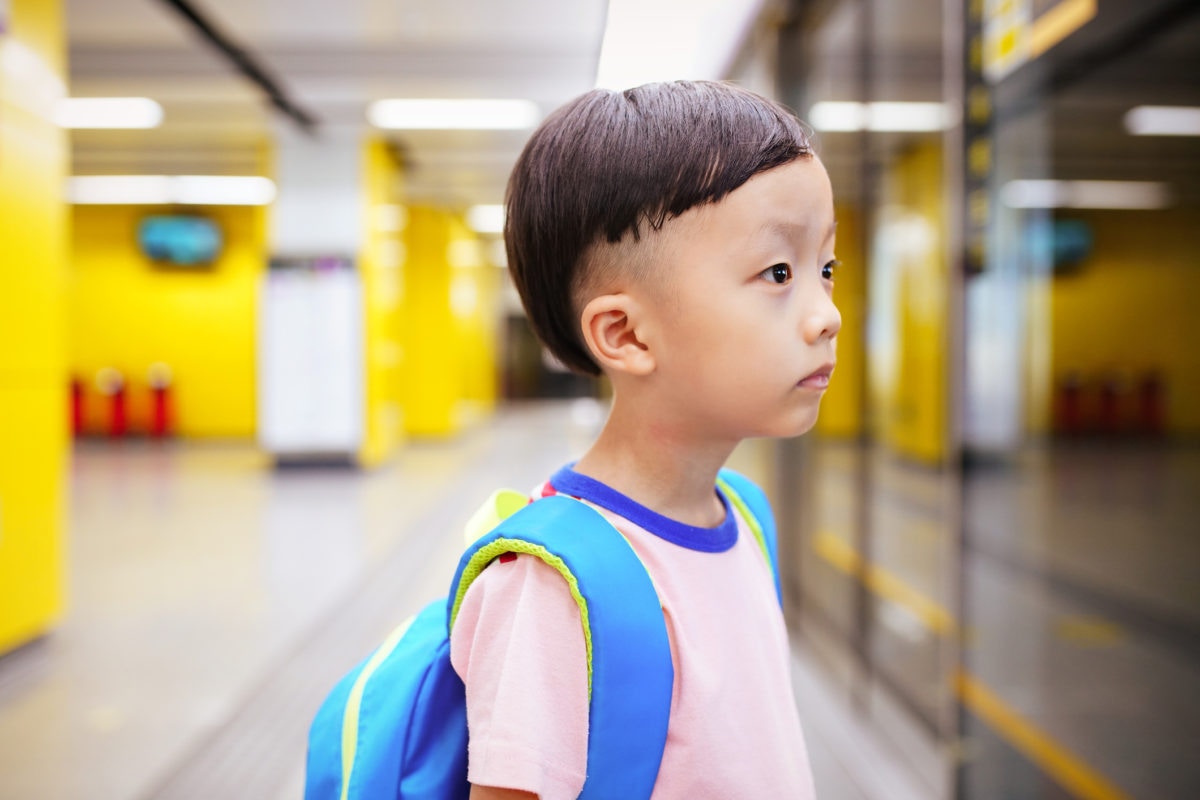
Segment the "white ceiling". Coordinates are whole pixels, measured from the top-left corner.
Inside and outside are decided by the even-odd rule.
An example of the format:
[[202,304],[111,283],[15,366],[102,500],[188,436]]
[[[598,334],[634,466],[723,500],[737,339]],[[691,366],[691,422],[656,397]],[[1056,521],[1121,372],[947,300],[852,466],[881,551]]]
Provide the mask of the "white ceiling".
[[[366,128],[364,113],[369,101],[386,97],[454,97],[531,98],[546,112],[593,86],[606,13],[604,0],[195,0],[192,4],[224,34],[246,50],[275,78],[292,100],[319,120],[318,129]],[[142,172],[241,173],[261,171],[261,154],[274,125],[287,124],[256,86],[242,76],[173,9],[159,0],[66,0],[72,96],[149,96],[164,105],[164,125],[150,131],[74,131],[72,137],[75,174]],[[396,132],[387,135],[403,151],[410,166],[406,192],[414,200],[460,206],[501,200],[506,176],[529,132]]]
[[[246,49],[273,75],[295,102],[321,120],[317,130],[364,129],[367,103],[385,97],[464,97],[529,98],[546,112],[594,85],[608,0],[191,0],[223,32]],[[280,118],[256,86],[240,75],[163,0],[66,0],[73,96],[147,95],[165,107],[165,125],[150,131],[74,131],[74,171],[78,174],[145,172],[250,174],[263,172],[262,152]],[[1137,57],[1121,60],[1104,80],[1086,80],[1041,107],[1054,110],[1055,160],[1067,174],[1092,175],[1102,166],[1106,174],[1159,179],[1160,174],[1196,174],[1195,141],[1128,141],[1119,124],[1119,114],[1136,103],[1195,104],[1196,18],[1172,34],[1147,45]],[[407,189],[411,199],[459,207],[501,201],[508,172],[529,132],[460,131],[388,133],[408,162]],[[877,99],[938,100],[943,90],[940,0],[906,0],[902,3],[876,3],[875,36],[871,45]],[[815,38],[809,100],[855,98],[858,90],[857,56],[861,22],[854,3],[836,4]],[[828,133],[820,150],[846,197],[853,195],[860,138]],[[1074,40],[1089,38],[1087,27]]]

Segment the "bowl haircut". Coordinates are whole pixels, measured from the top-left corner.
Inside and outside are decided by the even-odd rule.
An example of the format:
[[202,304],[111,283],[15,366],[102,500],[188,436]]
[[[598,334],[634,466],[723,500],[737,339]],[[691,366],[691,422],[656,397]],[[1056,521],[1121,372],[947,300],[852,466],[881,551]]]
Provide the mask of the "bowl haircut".
[[514,168],[507,187],[505,237],[509,268],[535,333],[557,359],[576,371],[597,376],[602,372],[585,347],[580,326],[578,296],[582,287],[595,279],[597,266],[610,261],[596,251],[628,241],[638,243],[649,230],[660,231],[665,223],[694,207],[717,202],[757,174],[813,154],[808,133],[801,122],[774,101],[726,83],[681,81],[650,84],[620,92],[596,89],[554,111],[531,136]]

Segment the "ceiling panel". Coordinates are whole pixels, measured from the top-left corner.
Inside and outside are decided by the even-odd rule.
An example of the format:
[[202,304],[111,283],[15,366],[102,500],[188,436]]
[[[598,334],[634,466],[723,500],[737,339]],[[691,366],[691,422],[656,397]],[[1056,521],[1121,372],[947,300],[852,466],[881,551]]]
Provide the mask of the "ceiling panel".
[[[255,58],[299,106],[316,117],[320,126],[361,127],[366,134],[365,109],[372,100],[388,97],[492,97],[532,99],[545,113],[593,85],[606,9],[606,0],[504,0],[193,0],[200,13]],[[73,96],[150,96],[164,105],[164,125],[153,131],[73,132],[75,170],[95,173],[135,171],[150,164],[157,171],[170,171],[174,155],[191,170],[229,171],[231,165],[261,164],[261,150],[280,120],[257,87],[241,76],[174,11],[158,0],[66,0]],[[529,132],[415,133],[387,133],[410,163],[409,194],[414,200],[457,204],[500,201],[507,175]]]
[[427,45],[488,44],[503,41],[535,49],[556,44],[590,48],[604,25],[605,4],[591,1],[565,2],[554,0],[351,0],[333,3],[328,0],[207,0],[205,7],[239,33],[244,40],[255,47],[283,44],[372,44],[413,42]]

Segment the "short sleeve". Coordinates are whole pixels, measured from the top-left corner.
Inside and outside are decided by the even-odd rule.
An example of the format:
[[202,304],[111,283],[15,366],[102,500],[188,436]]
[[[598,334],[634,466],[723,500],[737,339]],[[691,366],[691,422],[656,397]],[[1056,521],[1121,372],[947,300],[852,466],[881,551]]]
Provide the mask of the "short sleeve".
[[451,635],[451,663],[465,684],[469,733],[468,776],[472,784],[531,791],[544,800],[575,799],[582,789],[586,775],[588,712],[586,653],[579,610],[561,575],[536,557],[519,556],[511,560],[493,562],[467,590]]

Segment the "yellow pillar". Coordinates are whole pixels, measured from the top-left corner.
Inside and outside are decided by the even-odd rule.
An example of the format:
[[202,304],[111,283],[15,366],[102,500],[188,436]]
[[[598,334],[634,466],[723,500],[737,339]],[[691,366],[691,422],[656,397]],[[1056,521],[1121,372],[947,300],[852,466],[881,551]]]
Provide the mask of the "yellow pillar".
[[497,382],[496,347],[500,292],[499,270],[486,261],[480,240],[466,225],[460,215],[441,209],[417,206],[409,209],[406,235],[407,253],[404,268],[404,299],[402,308],[405,356],[403,374],[406,431],[416,435],[445,436],[458,432],[467,422],[489,412],[495,404]]
[[461,412],[467,420],[487,414],[494,408],[497,390],[497,360],[496,345],[499,316],[500,271],[485,258],[482,242],[459,217],[451,221],[451,239],[449,245],[449,258],[451,271],[450,304],[461,352]]
[[0,653],[40,635],[51,626],[63,608],[63,559],[65,471],[68,454],[64,318],[66,220],[63,190],[68,153],[66,136],[53,122],[53,107],[64,92],[65,61],[62,7],[58,0],[10,0],[0,39]]
[[403,355],[401,317],[403,294],[404,229],[407,225],[407,211],[402,204],[401,166],[393,151],[383,139],[371,139],[364,144],[363,177],[365,228],[359,265],[363,284],[364,325],[365,433],[358,460],[365,466],[375,466],[387,458],[401,442],[403,434],[402,395],[402,363]]
[[944,458],[947,411],[947,325],[948,267],[946,263],[940,144],[926,143],[915,146],[895,160],[885,177],[887,203],[874,238],[879,244],[874,255],[873,279],[887,278],[871,287],[875,312],[891,307],[880,320],[878,337],[886,342],[888,362],[881,371],[878,364],[874,401],[880,409],[880,432],[883,440],[897,452],[924,463],[937,464]]
[[451,217],[446,211],[425,207],[412,207],[409,211],[404,301],[405,361],[405,422],[408,432],[418,435],[443,436],[455,433],[460,425],[459,405],[462,395],[460,376],[460,343],[450,304],[451,272],[448,257],[451,234]]

